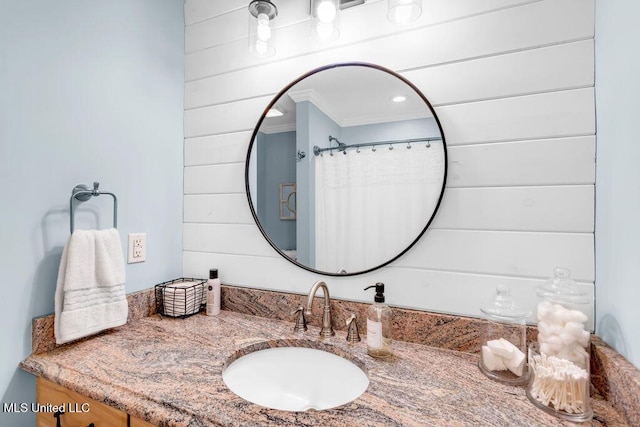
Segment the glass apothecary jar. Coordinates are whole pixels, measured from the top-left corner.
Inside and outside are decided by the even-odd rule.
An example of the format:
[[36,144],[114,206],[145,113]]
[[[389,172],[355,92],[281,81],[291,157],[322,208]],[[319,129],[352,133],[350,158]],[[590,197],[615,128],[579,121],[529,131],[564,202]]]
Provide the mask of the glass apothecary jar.
[[590,380],[590,332],[592,321],[593,299],[580,289],[577,284],[571,277],[571,272],[565,268],[555,268],[553,277],[537,290],[538,300],[537,312],[538,330],[538,342],[530,346],[528,355],[529,371],[529,380],[527,388],[527,395],[530,401],[546,412],[574,422],[582,422],[590,420],[593,415],[589,400]]
[[530,315],[530,311],[516,305],[511,295],[510,289],[505,286],[498,286],[494,297],[488,305],[481,308],[484,317],[487,322],[486,327],[480,337],[481,348],[479,366],[480,370],[488,377],[497,381],[512,385],[525,384],[528,379],[526,333],[526,319]]

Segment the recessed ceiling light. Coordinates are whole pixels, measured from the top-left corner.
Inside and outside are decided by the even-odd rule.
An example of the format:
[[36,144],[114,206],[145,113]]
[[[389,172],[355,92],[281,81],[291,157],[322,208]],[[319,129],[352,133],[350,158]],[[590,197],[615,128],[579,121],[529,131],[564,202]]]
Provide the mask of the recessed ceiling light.
[[400,103],[406,101],[407,97],[403,95],[397,95],[399,96],[395,96],[390,100],[395,103]]
[[267,118],[278,117],[283,116],[284,112],[276,107],[273,107],[267,111],[266,116]]

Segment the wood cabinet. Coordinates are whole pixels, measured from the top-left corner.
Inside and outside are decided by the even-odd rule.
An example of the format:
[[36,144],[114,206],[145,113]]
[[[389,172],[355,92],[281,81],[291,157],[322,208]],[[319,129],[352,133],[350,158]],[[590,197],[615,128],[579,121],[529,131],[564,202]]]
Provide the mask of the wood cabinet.
[[141,419],[133,417],[130,417],[130,422],[129,427],[157,427],[157,426]]
[[[36,427],[57,427],[56,411],[64,411],[64,414],[59,415],[61,427],[88,427],[92,422],[95,427],[128,427],[128,418],[127,414],[98,401],[86,397],[40,377],[36,377],[36,401],[39,409],[36,415]],[[136,424],[141,427],[146,424]]]

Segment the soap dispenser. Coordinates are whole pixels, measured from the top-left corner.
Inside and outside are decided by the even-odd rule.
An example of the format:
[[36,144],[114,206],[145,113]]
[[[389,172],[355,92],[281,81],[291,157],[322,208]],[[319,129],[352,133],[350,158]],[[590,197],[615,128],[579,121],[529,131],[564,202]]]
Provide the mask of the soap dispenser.
[[206,316],[216,316],[220,314],[221,292],[221,283],[218,277],[218,269],[211,269],[207,283]]
[[384,289],[384,284],[379,282],[374,285],[368,286],[365,290],[375,287],[376,294],[374,298],[374,304],[369,307],[367,313],[367,351],[370,356],[378,358],[386,358],[392,355],[391,345],[392,345],[391,331],[392,311],[390,307],[385,304]]

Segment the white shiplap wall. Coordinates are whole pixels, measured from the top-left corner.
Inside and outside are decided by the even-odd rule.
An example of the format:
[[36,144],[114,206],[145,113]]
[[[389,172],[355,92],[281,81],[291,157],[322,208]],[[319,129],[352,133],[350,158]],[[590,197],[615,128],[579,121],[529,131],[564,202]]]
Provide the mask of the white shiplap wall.
[[260,288],[305,293],[320,276],[302,270],[283,259],[266,243],[253,221],[244,192],[244,162],[251,132],[266,105],[283,86],[303,73],[318,66],[341,61],[366,61],[392,68],[416,84],[430,100],[442,122],[449,149],[449,178],[443,204],[430,230],[408,253],[386,268],[361,276],[340,278],[326,277],[333,297],[368,301],[372,298],[361,288],[378,280],[387,283],[387,301],[393,305],[475,316],[498,284],[507,284],[518,299],[534,307],[534,289],[558,266],[566,266],[589,292],[593,292],[594,252],[595,113],[594,100],[594,0],[426,0],[422,19],[409,27],[395,27],[386,21],[386,1],[370,1],[342,12],[340,39],[329,46],[315,45],[308,35],[308,1],[278,1],[278,54],[264,61],[250,56],[247,49],[247,0],[187,0],[185,4],[186,42],[184,213],[184,275],[205,276],[209,268],[218,267],[224,283]]

